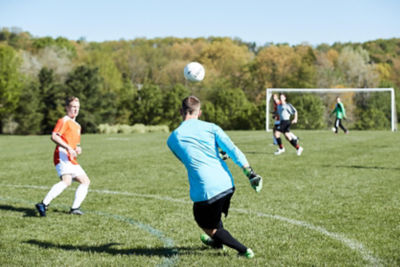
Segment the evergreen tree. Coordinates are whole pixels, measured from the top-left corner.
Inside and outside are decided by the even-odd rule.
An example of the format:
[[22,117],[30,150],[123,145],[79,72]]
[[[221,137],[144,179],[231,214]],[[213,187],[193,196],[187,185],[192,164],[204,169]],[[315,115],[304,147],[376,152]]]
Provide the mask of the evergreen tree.
[[39,74],[39,94],[42,105],[39,107],[41,108],[40,113],[42,114],[43,118],[41,122],[41,133],[46,134],[50,134],[52,131],[58,119],[65,114],[64,99],[65,95],[62,89],[61,85],[56,83],[53,70],[45,68],[42,68]]
[[44,109],[44,103],[41,102],[39,83],[35,82],[30,82],[32,83],[27,84],[21,94],[20,99],[18,106],[16,110],[15,120],[18,124],[18,128],[16,129],[16,133],[21,134],[38,134],[42,133],[41,128],[41,124],[43,120],[44,115],[41,113]]

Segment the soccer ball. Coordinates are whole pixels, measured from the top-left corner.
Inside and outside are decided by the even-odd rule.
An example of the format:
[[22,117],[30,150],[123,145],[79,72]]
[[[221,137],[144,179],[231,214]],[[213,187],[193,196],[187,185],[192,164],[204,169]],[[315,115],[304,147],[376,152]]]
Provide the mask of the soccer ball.
[[197,62],[191,62],[185,66],[184,71],[184,77],[188,80],[192,82],[199,82],[203,80],[205,75],[205,70],[203,66],[199,63]]
[[336,132],[336,128],[334,127],[331,128],[332,132]]

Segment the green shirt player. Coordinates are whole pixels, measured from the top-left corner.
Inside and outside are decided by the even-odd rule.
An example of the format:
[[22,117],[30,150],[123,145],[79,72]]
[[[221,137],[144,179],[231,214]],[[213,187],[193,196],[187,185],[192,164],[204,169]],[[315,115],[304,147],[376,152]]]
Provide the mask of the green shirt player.
[[331,115],[335,113],[336,115],[336,117],[334,127],[333,129],[336,134],[338,133],[338,127],[340,127],[347,135],[348,131],[342,124],[342,119],[346,119],[346,114],[344,106],[342,102],[341,101],[340,97],[337,97],[336,100],[337,104],[336,102],[335,108],[332,112]]

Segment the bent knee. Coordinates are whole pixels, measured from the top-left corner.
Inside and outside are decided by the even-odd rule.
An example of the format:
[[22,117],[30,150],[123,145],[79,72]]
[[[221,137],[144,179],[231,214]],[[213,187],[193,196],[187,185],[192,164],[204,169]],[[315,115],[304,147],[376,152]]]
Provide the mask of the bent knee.
[[89,178],[87,176],[85,177],[81,180],[81,184],[83,184],[89,186],[91,182]]

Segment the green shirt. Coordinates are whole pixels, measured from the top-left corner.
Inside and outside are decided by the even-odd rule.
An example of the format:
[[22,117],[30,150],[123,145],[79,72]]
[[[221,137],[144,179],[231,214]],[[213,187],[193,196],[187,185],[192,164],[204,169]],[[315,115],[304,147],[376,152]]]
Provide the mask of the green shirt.
[[340,102],[336,104],[335,108],[332,113],[336,113],[336,118],[341,119],[342,119],[347,116],[346,115],[344,105]]

